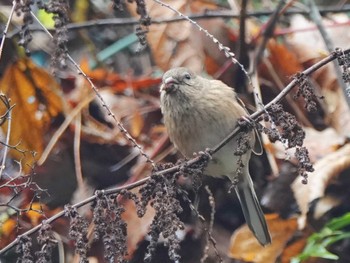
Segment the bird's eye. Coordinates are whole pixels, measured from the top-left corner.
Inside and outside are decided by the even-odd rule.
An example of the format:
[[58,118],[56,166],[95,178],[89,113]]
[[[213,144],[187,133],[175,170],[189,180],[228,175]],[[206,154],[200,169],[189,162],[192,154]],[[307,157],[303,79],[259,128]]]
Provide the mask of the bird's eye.
[[191,78],[191,75],[189,73],[185,73],[184,78],[188,80],[192,79]]

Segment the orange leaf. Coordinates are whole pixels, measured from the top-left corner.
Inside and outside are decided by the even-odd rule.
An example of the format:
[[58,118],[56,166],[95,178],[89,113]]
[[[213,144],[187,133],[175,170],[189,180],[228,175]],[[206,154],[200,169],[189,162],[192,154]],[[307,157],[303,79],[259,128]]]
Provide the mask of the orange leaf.
[[3,236],[7,237],[11,235],[11,232],[12,234],[15,228],[16,228],[17,224],[16,220],[9,218],[11,219],[6,220],[1,226],[1,236]]
[[144,126],[144,120],[142,116],[139,111],[135,111],[133,115],[132,114],[131,125],[130,123],[131,128],[130,132],[133,137],[138,137],[140,135],[141,131]]
[[31,222],[32,225],[34,226],[38,225],[43,217],[43,212],[41,211],[43,208],[43,206],[39,203],[36,202],[31,205],[31,209],[34,209],[32,210],[28,210],[30,211],[26,212],[26,216],[28,217]]
[[262,263],[275,263],[277,258],[281,255],[287,243],[295,233],[297,229],[297,220],[294,218],[285,220],[280,218],[277,214],[272,214],[266,216],[267,223],[269,227],[270,232],[272,239],[272,244],[265,247],[261,246],[251,232],[247,226],[245,225],[238,229],[232,236],[228,255],[232,258],[242,260],[247,262]]
[[124,89],[131,88],[137,90],[148,88],[157,85],[161,84],[161,78],[140,77],[136,79],[131,79],[123,78],[116,73],[107,70],[102,68],[98,68],[93,70],[90,69],[88,59],[83,58],[80,63],[82,69],[85,73],[93,82],[99,86],[107,86],[112,87],[113,91],[120,92],[126,91]]
[[290,263],[292,258],[298,255],[303,251],[306,244],[307,239],[308,235],[303,235],[303,236],[294,242],[289,245],[285,248],[281,257],[281,263]]
[[[59,86],[52,76],[43,69],[39,68],[28,59],[21,59],[11,65],[7,68],[3,77],[0,81],[0,90],[5,93],[7,97],[11,99],[12,105],[15,104],[11,117],[12,121],[11,125],[10,144],[15,145],[20,142],[20,149],[35,151],[40,155],[44,147],[44,137],[47,132],[52,119],[58,115],[62,110],[62,102],[60,97],[56,92],[59,88]],[[16,151],[12,151],[13,156],[19,159],[24,156]],[[0,104],[0,114],[4,114],[6,110],[4,105]],[[8,121],[2,127],[4,133],[7,133],[7,127]]]
[[289,50],[283,45],[282,44],[278,44],[275,40],[271,40],[268,42],[268,46],[270,54],[269,59],[271,63],[274,67],[278,74],[284,81],[286,83],[290,82],[290,77],[294,75],[294,74],[303,70],[303,67],[299,62],[295,54]]

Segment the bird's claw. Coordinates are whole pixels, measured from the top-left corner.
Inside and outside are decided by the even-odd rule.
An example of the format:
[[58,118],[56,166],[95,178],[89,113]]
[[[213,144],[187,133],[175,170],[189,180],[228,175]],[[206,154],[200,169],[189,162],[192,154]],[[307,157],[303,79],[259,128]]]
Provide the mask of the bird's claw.
[[255,127],[255,121],[251,118],[248,116],[243,116],[239,119],[238,120],[238,125],[242,127],[246,127],[252,129]]
[[212,158],[212,150],[210,148],[206,148],[205,151],[200,151],[196,154],[198,154],[198,156],[203,157],[206,159],[211,160]]

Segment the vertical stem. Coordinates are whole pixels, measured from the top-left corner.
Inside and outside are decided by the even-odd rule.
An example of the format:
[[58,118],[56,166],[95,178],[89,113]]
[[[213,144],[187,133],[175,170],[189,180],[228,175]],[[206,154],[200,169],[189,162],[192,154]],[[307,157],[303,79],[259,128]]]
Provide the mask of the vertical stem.
[[[320,13],[314,1],[315,0],[308,0],[306,1],[310,9],[310,17],[316,25],[323,39],[328,51],[331,53],[335,50],[334,45],[322,22],[322,18]],[[342,74],[341,70],[336,61],[333,61],[334,67],[338,82],[343,91],[344,96],[348,106],[350,109],[350,96],[348,95],[350,88],[350,86],[345,83],[342,78]]]

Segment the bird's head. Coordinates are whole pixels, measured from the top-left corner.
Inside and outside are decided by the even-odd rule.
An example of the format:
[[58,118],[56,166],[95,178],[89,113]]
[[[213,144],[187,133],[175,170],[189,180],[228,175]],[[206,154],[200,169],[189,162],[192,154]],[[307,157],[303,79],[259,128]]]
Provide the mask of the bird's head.
[[168,71],[163,75],[162,82],[160,89],[160,92],[166,94],[172,94],[178,92],[178,91],[182,92],[186,91],[183,89],[192,89],[197,86],[195,85],[197,78],[197,77],[192,71],[188,69],[183,67],[178,67],[180,68],[174,68]]

